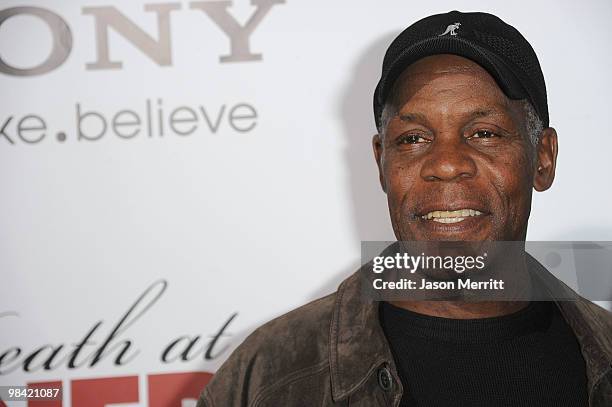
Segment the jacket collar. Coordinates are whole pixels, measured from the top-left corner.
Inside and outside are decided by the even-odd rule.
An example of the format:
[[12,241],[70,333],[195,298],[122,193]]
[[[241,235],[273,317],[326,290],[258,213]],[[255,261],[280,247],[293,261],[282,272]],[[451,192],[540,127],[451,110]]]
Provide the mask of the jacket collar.
[[[338,289],[331,321],[329,350],[332,392],[333,399],[337,401],[347,397],[361,386],[380,366],[387,365],[400,389],[401,385],[390,348],[379,321],[378,302],[364,300],[361,290],[361,271],[360,269],[341,283]],[[574,333],[580,345],[586,365],[589,387],[589,399],[593,399],[594,393],[606,374],[611,375],[612,347],[612,339],[609,335],[612,330],[612,323],[605,311],[579,296],[568,287],[553,276],[529,255],[529,268],[533,267],[549,292],[557,294],[565,291],[565,297],[573,300],[555,301],[563,316]],[[599,391],[611,391],[608,387]]]
[[532,256],[528,255],[527,259],[529,268],[534,276],[540,281],[550,297],[553,298],[562,315],[572,330],[580,346],[585,363],[589,390],[589,398],[591,402],[597,397],[594,393],[598,391],[605,391],[612,392],[612,382],[606,382],[607,388],[599,387],[602,381],[611,380],[612,378],[605,375],[612,375],[612,319],[607,311],[597,306],[579,295],[561,281],[556,278]]

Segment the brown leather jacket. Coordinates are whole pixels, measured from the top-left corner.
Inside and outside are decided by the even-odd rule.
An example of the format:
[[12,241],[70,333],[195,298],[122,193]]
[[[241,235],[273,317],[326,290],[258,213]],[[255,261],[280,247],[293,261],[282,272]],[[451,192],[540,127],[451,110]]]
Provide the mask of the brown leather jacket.
[[[312,302],[271,321],[259,328],[242,343],[222,366],[201,394],[197,407],[246,407],[347,406],[398,406],[402,395],[402,388],[388,343],[379,323],[377,302],[365,303],[362,298],[359,275],[355,273],[341,284],[336,292]],[[586,365],[588,384],[589,407],[612,407],[612,314],[592,303],[576,295],[576,300],[555,302],[578,339]]]

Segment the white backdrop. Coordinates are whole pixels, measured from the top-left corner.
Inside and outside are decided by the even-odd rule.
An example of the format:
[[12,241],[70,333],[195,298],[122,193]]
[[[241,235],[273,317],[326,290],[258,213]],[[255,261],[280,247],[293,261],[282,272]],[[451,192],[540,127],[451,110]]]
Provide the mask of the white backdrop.
[[[230,38],[212,16],[184,1],[172,1],[168,19],[169,61],[156,61],[111,26],[108,30],[109,60],[123,63],[120,69],[87,69],[98,60],[101,37],[95,38],[99,12],[121,13],[154,42],[159,39],[157,12],[144,9],[154,1],[78,0],[71,1],[1,0],[0,11],[21,6],[42,7],[61,17],[70,29],[72,46],[65,62],[46,73],[21,77],[0,70],[0,184],[3,192],[0,207],[0,386],[61,380],[64,390],[63,406],[79,406],[74,388],[93,389],[85,379],[132,378],[122,396],[99,396],[98,403],[134,401],[133,405],[150,406],[151,374],[214,371],[245,336],[264,321],[329,292],[359,264],[360,240],[392,240],[384,193],[380,190],[370,146],[374,128],[371,100],[386,47],[402,29],[426,15],[453,10],[492,12],[519,29],[537,50],[547,83],[551,124],[559,133],[558,176],[551,191],[535,193],[528,240],[612,240],[610,172],[612,63],[609,40],[610,1],[447,1],[425,2],[410,1],[292,0],[272,5],[249,35],[242,31],[252,54],[261,54],[260,61],[220,62],[220,57],[230,54]],[[18,71],[40,65],[54,48],[50,27],[37,15],[17,14],[0,23],[0,59]],[[227,11],[235,22],[234,33],[270,1],[235,0]],[[184,406],[193,404],[189,391],[177,389]],[[124,109],[117,122],[141,122],[113,129],[112,118]],[[176,357],[192,340],[194,345],[184,361]],[[181,336],[180,340],[162,361],[163,350]],[[174,116],[175,132],[168,123],[173,110],[187,106]],[[75,348],[95,326],[87,342],[77,353]],[[204,383],[207,376],[191,375],[191,382]],[[124,346],[129,346],[119,365],[114,362]]]

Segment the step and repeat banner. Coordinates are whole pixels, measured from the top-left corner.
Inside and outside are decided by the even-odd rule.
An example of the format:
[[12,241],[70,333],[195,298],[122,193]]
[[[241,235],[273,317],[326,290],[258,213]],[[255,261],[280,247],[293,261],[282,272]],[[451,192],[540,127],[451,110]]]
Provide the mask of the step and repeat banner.
[[375,130],[371,100],[386,47],[403,28],[427,15],[452,10],[492,12],[518,28],[530,41],[539,56],[547,82],[552,125],[559,131],[559,159],[556,183],[550,191],[534,194],[528,240],[612,240],[612,192],[609,187],[611,59],[608,30],[612,7],[608,1],[491,2],[487,1],[365,1],[233,0],[229,1],[1,0],[0,5],[0,311],[0,386],[58,387],[62,400],[18,402],[7,405],[96,407],[106,405],[192,407],[201,389],[231,352],[257,325],[331,291],[359,265],[361,240],[393,240],[384,194],[380,189],[370,143]]

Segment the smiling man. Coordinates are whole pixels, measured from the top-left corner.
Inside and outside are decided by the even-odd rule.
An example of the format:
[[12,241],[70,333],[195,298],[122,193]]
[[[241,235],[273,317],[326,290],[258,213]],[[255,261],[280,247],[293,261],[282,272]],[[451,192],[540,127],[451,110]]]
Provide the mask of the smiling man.
[[[612,320],[609,313],[575,294],[571,301],[531,301],[524,299],[499,301],[423,300],[364,301],[358,272],[344,281],[336,292],[279,317],[256,330],[229,358],[203,392],[197,406],[612,406]],[[435,242],[525,241],[533,188],[539,192],[548,189],[554,180],[557,152],[557,132],[550,126],[544,77],[533,49],[518,31],[491,14],[452,12],[425,18],[407,28],[390,45],[383,62],[382,74],[374,95],[374,110],[378,133],[372,140],[382,188],[387,195],[390,217],[398,241]],[[531,261],[528,268],[539,267]]]

